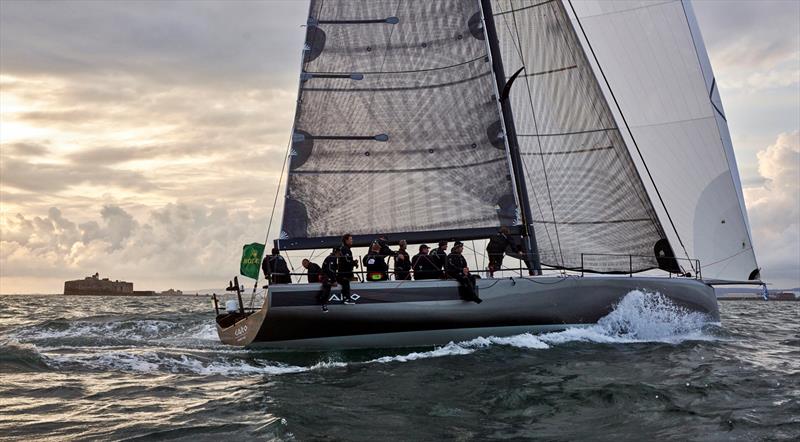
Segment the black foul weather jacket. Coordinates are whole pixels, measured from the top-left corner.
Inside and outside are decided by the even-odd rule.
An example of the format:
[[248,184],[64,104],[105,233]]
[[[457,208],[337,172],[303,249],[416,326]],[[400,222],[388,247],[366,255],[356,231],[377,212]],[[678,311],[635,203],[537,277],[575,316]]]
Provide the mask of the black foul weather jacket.
[[467,265],[466,259],[460,254],[456,253],[452,253],[447,256],[446,273],[448,278],[458,279],[464,276],[463,270]]
[[351,249],[344,245],[340,248],[342,256],[338,259],[338,275],[343,278],[350,279],[353,277],[353,270],[357,263],[356,262],[353,257]]
[[433,261],[430,255],[426,254],[416,254],[413,258],[411,262],[414,273],[415,280],[434,279],[441,278],[442,274],[441,271]]

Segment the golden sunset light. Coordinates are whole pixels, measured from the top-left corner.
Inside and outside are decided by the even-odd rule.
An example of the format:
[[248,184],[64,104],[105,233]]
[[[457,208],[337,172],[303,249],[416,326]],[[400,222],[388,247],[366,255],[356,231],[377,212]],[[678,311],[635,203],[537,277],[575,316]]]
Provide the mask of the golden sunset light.
[[[147,286],[214,287],[235,271],[236,258],[242,243],[262,240],[294,115],[298,63],[303,40],[306,5],[302,2],[241,2],[232,6],[210,2],[137,3],[57,2],[3,2],[2,61],[0,68],[0,141],[2,145],[1,272],[3,293],[58,292],[62,280],[91,271],[122,274]],[[798,36],[777,31],[798,26],[777,10],[794,6],[776,1],[776,10],[734,2],[720,15],[718,2],[698,1],[695,7],[720,84],[747,201],[757,254],[761,257],[765,273],[789,285],[798,285],[798,188]],[[764,27],[745,17],[753,15],[770,20],[789,20],[785,25]]]

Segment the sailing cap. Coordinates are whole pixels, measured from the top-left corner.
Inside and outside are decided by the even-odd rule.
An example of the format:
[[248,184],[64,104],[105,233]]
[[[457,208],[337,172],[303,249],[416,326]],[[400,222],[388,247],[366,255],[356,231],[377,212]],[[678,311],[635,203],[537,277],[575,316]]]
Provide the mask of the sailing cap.
[[424,249],[430,249],[430,247],[425,244],[423,244],[419,246],[419,250],[422,251]]
[[456,241],[453,246],[453,248],[460,247],[458,246],[463,246],[464,244],[462,242],[458,241]]

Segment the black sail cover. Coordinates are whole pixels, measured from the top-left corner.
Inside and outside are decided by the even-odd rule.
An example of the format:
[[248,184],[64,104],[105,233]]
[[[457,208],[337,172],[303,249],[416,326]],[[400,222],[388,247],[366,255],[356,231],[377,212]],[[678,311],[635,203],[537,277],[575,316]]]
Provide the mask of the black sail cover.
[[555,267],[611,272],[639,271],[658,267],[653,250],[657,243],[661,244],[660,252],[672,254],[666,241],[659,242],[665,235],[626,146],[564,8],[562,0],[492,0],[493,15],[506,76],[524,66],[524,70],[514,83],[509,98],[515,123],[533,218],[534,229],[542,264]]
[[336,245],[343,233],[352,233],[363,241],[379,233],[389,234],[390,240],[431,241],[435,239],[488,237],[501,225],[516,226],[517,211],[495,92],[495,86],[478,2],[459,0],[312,0],[310,6],[299,93],[279,248],[304,249]]

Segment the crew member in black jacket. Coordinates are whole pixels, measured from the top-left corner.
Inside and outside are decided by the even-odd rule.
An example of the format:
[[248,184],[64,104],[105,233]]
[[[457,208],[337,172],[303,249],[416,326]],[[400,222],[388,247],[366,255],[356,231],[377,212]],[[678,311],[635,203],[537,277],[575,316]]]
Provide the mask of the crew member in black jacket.
[[457,241],[451,250],[451,252],[447,257],[446,270],[446,274],[448,278],[456,279],[459,283],[459,294],[462,299],[472,301],[480,304],[483,301],[478,297],[476,289],[475,276],[470,274],[468,266],[466,261],[462,254],[463,248],[463,244]]
[[307,271],[307,277],[309,283],[315,283],[320,282],[320,274],[321,270],[320,266],[315,263],[311,262],[307,259],[303,259],[302,265]]
[[424,244],[419,246],[419,253],[413,257],[411,263],[414,273],[415,280],[437,279],[441,277],[441,271],[433,261],[429,252],[429,247]]
[[407,246],[406,240],[401,240],[399,243],[399,248],[395,256],[395,263],[394,267],[395,275],[395,280],[411,280],[411,275],[410,271],[412,266],[410,256],[406,250]]
[[384,255],[382,255],[381,246],[377,241],[372,243],[371,248],[367,255],[362,260],[367,272],[367,281],[381,281],[388,280],[388,265],[385,261]]
[[353,269],[358,266],[358,262],[353,257],[351,249],[353,242],[352,235],[348,233],[342,236],[342,245],[340,249],[341,256],[339,257],[338,264],[337,282],[342,286],[342,295],[344,299],[344,304],[354,304],[355,302],[351,297],[350,282],[354,275]]
[[489,259],[488,269],[490,277],[493,277],[494,272],[501,270],[504,256],[507,250],[511,250],[512,246],[512,241],[508,238],[509,230],[505,227],[501,227],[498,233],[490,238],[486,248]]
[[318,295],[318,302],[322,304],[323,313],[328,311],[327,303],[330,297],[331,287],[336,284],[338,269],[338,261],[341,256],[340,249],[336,246],[324,261],[319,276],[319,282],[323,285]]
[[262,269],[270,283],[277,284],[291,284],[291,277],[289,269],[285,259],[279,254],[279,248],[272,248],[272,254],[262,262]]
[[447,241],[439,241],[438,248],[431,252],[430,255],[431,261],[437,266],[440,271],[440,279],[445,277],[444,271],[446,266],[447,260]]

